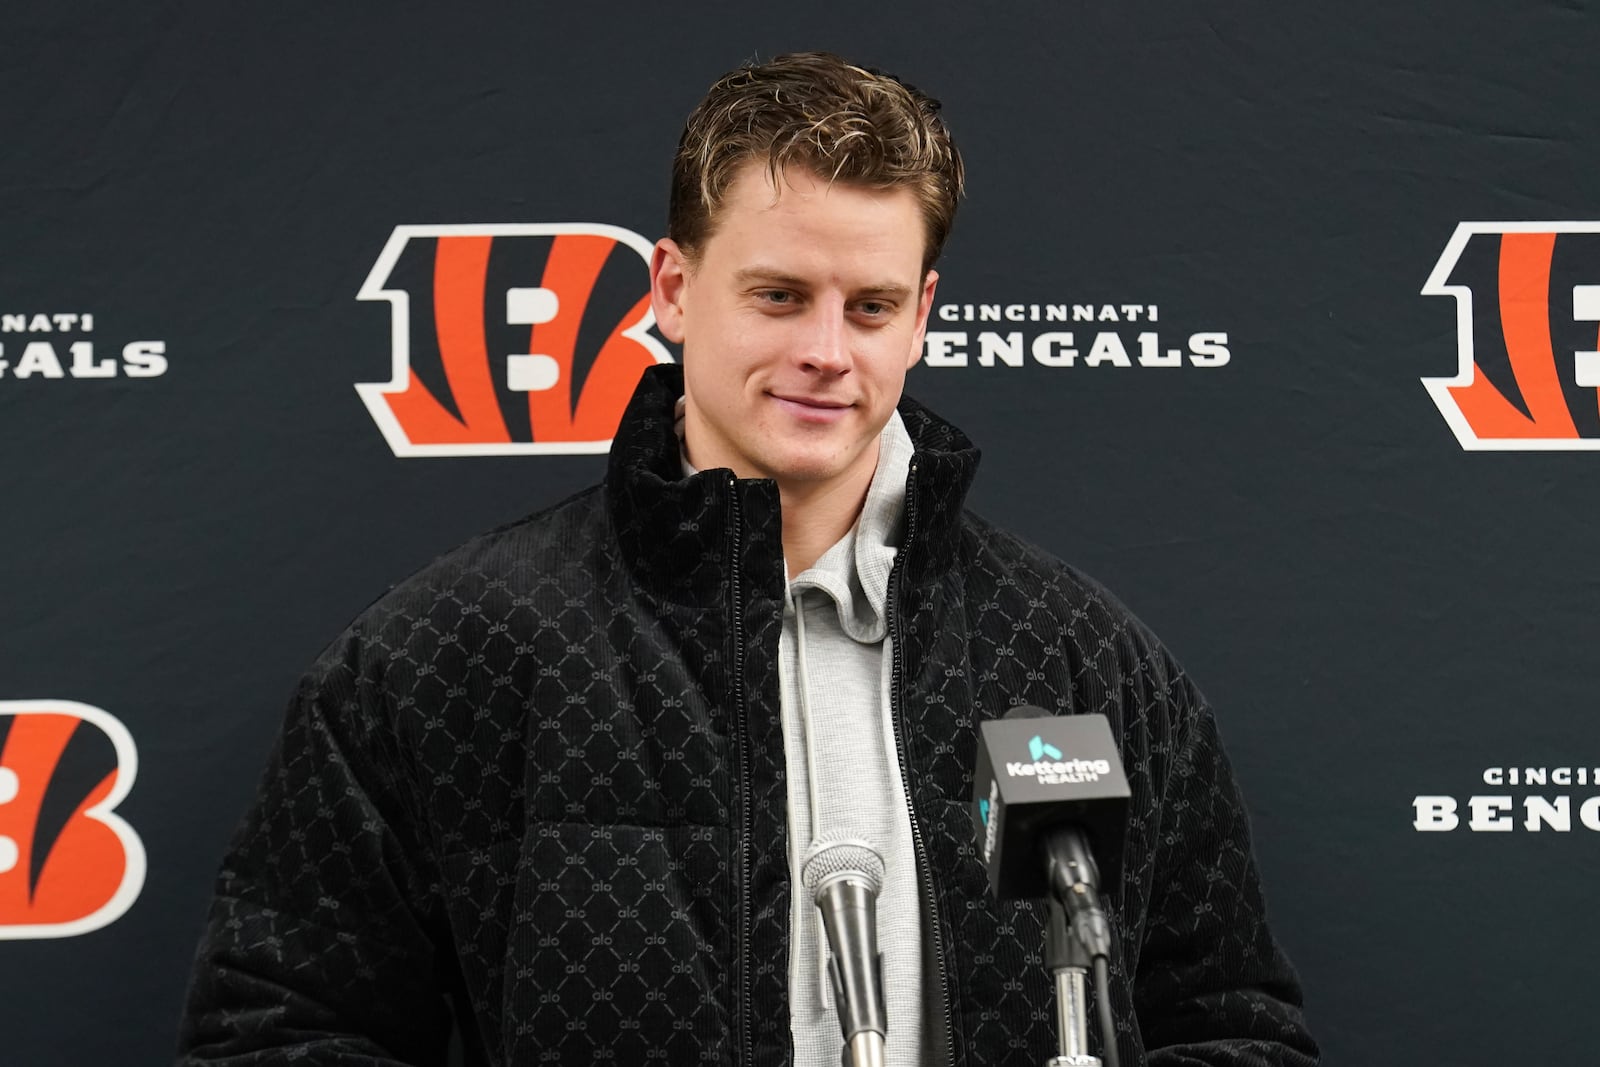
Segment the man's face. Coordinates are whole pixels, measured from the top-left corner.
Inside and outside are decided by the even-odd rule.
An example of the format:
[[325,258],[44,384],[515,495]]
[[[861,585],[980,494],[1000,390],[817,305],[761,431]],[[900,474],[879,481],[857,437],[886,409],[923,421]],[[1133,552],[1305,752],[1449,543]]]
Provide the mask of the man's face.
[[774,477],[785,490],[865,492],[877,462],[877,438],[900,398],[906,372],[918,359],[938,275],[923,271],[924,226],[914,195],[907,189],[878,190],[827,181],[805,170],[790,168],[775,190],[764,164],[751,161],[734,180],[693,265],[671,239],[658,242],[652,261],[652,300],[663,335],[682,344],[686,391],[685,431],[690,463],[701,469],[728,467],[741,477]]

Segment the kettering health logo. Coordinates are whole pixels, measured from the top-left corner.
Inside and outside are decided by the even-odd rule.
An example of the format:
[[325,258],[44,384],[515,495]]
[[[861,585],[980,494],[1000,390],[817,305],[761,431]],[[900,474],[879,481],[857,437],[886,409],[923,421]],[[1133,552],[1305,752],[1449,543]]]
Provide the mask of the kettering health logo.
[[1421,379],[1463,450],[1600,450],[1600,273],[1600,221],[1579,222],[1469,222],[1459,224],[1422,289],[1424,295],[1456,298],[1457,367],[1455,376]]
[[1030,758],[1035,761],[1043,760],[1047,756],[1054,760],[1062,759],[1062,752],[1054,746],[1044,742],[1040,736],[1036,735],[1029,741],[1029,750]]
[[554,224],[396,226],[357,298],[390,303],[391,380],[355,386],[396,457],[606,453],[624,409],[645,369],[673,357],[654,334],[648,272],[652,243],[632,231],[604,224]]
[[[1029,742],[1029,762],[1012,761],[1005,764],[1007,774],[1012,777],[1034,777],[1041,785],[1095,783],[1100,777],[1111,773],[1111,766],[1108,760],[1064,759],[1061,750],[1043,740],[1041,736],[1035,735]],[[980,818],[987,820],[987,812],[980,810]]]

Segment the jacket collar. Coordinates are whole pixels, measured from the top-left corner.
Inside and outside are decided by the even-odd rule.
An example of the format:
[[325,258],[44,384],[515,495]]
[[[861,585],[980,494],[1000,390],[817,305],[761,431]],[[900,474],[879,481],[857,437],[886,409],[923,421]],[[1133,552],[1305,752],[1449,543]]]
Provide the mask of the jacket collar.
[[840,630],[851,639],[862,644],[880,644],[886,635],[889,579],[902,544],[904,509],[913,446],[900,415],[894,412],[880,435],[877,463],[857,519],[850,529],[809,568],[789,582],[790,598],[797,600],[810,590],[820,592],[832,606]]
[[[739,509],[743,551],[737,562],[747,577],[761,582],[784,582],[777,485],[769,479],[735,479],[725,467],[683,477],[679,441],[674,430],[674,407],[684,388],[681,365],[658,364],[646,370],[626,410],[612,443],[605,488],[612,525],[635,579],[650,592],[675,601],[704,604],[723,598],[733,545],[728,525],[734,508]],[[944,571],[954,562],[964,501],[978,465],[979,451],[962,431],[904,395],[898,408],[914,447],[907,487],[906,518],[910,542],[902,547],[909,580],[920,580]]]

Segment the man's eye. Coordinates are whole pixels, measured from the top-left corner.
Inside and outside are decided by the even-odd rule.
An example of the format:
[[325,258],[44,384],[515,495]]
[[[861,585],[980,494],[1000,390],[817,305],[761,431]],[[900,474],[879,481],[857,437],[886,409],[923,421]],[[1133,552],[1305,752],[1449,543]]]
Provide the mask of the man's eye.
[[776,305],[785,305],[793,302],[793,294],[780,290],[770,290],[758,292],[758,298],[764,302]]
[[867,301],[857,306],[861,312],[871,317],[885,317],[892,314],[893,309],[888,303],[877,301]]

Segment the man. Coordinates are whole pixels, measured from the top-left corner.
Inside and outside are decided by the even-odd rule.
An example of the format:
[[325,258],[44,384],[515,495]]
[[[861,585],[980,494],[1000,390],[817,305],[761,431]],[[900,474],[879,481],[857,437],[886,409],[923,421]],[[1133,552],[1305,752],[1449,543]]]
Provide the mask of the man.
[[978,455],[962,433],[901,395],[905,373],[917,361],[963,174],[935,102],[889,77],[813,53],[734,71],[719,81],[689,119],[674,165],[669,231],[651,260],[652,298],[661,332],[683,346],[683,364],[648,371],[621,423],[604,484],[455,550],[381,599],[326,651],[299,688],[258,798],[223,867],[182,1034],[185,1063],[431,1064],[443,1061],[453,1028],[468,1063],[837,1063],[839,1044],[814,906],[796,889],[807,853],[830,840],[865,839],[886,859],[880,912],[891,1063],[1039,1064],[1055,1051],[1054,991],[1040,963],[1043,907],[993,902],[971,841],[969,806],[977,724],[1021,703],[1110,716],[1132,788],[1123,880],[1107,891],[1116,942],[1112,997],[1122,1064],[1314,1064],[1295,976],[1267,931],[1241,804],[1203,698],[1146,629],[1090,580],[961,509]]

